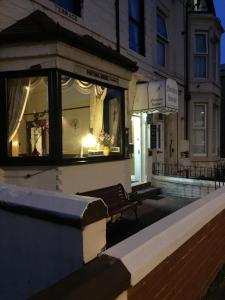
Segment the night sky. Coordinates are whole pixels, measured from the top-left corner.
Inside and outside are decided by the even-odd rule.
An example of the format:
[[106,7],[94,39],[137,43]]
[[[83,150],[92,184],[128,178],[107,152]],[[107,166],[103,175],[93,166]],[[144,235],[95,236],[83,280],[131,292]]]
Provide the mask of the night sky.
[[[225,30],[225,0],[214,0],[215,10],[216,8],[216,13],[218,17],[221,21],[223,25],[223,26]],[[222,36],[221,43],[221,63],[225,63],[225,32]]]

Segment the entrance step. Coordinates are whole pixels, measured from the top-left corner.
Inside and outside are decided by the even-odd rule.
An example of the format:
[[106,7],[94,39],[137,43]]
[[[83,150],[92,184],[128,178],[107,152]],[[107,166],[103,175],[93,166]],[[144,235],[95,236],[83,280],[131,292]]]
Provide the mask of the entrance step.
[[146,188],[150,188],[151,186],[151,182],[147,182],[145,183],[141,183],[143,184],[137,183],[139,184],[133,184],[132,187],[132,192],[137,192]]
[[149,187],[147,188],[146,188],[136,191],[137,192],[137,196],[139,200],[152,199],[153,199],[157,200],[162,198],[163,197],[161,193],[162,193],[160,188],[153,187]]

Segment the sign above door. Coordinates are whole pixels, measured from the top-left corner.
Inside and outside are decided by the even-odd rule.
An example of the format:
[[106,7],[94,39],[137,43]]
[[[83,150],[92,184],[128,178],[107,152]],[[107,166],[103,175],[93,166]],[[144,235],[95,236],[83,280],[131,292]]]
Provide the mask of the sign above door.
[[178,110],[178,86],[175,80],[169,78],[165,80],[155,81],[150,81],[146,83],[141,83],[136,85],[136,93],[133,107],[133,111],[148,111],[164,113],[177,112]]

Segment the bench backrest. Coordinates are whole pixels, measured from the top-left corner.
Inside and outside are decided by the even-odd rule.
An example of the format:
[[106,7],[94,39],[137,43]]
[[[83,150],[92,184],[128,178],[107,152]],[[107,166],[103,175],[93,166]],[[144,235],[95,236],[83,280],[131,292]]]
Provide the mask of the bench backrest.
[[98,197],[102,199],[108,207],[114,206],[120,203],[127,202],[128,200],[127,194],[122,184],[118,184],[116,185],[115,185],[107,187],[94,190],[80,193],[77,193],[80,195],[96,197]]

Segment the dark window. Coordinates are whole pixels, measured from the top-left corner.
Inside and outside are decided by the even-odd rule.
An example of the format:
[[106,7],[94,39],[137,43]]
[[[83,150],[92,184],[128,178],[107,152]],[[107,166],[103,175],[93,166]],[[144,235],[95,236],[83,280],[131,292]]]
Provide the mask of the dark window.
[[53,0],[51,1],[63,8],[69,11],[78,16],[81,16],[82,1],[80,0]]
[[205,32],[199,32],[195,33],[195,39],[194,58],[194,77],[197,78],[203,78],[201,79],[207,78],[208,66],[208,34]]
[[129,0],[129,47],[136,52],[143,55],[145,54],[145,44],[144,40],[145,36],[144,29],[144,1],[142,0]]
[[168,38],[166,24],[165,18],[162,15],[158,14],[157,15],[157,64],[164,67],[166,64],[166,51],[168,40]]

